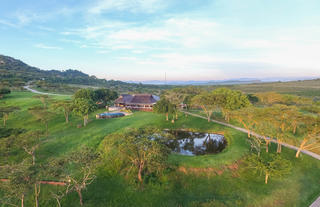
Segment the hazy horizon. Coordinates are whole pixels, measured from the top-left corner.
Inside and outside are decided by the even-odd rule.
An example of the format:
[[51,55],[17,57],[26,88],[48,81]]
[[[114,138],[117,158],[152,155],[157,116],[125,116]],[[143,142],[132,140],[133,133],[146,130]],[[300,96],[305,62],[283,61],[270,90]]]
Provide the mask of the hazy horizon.
[[61,2],[55,1],[38,1],[4,0],[1,5],[0,12],[0,54],[6,55],[19,59],[32,66],[47,70],[51,69],[64,70],[71,68],[102,78],[129,81],[142,81],[163,80],[166,72],[168,81],[184,81],[195,80],[199,81],[250,78],[263,79],[276,77],[291,78],[307,77],[314,78],[320,78],[320,60],[319,56],[320,46],[320,12],[320,2],[315,0],[304,1],[296,0],[288,1],[264,0],[260,1],[246,0],[232,0],[228,1],[218,0],[196,2],[191,0],[182,2],[177,0],[166,1],[154,0],[107,0],[79,1],[73,0]]

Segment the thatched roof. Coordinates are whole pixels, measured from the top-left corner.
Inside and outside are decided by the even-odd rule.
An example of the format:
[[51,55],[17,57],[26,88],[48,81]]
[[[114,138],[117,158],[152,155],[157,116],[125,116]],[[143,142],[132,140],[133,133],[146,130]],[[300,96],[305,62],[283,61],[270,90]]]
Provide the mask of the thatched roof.
[[123,94],[117,99],[116,99],[115,103],[122,104],[155,104],[159,99],[159,97],[151,94],[137,94],[131,95],[127,94]]

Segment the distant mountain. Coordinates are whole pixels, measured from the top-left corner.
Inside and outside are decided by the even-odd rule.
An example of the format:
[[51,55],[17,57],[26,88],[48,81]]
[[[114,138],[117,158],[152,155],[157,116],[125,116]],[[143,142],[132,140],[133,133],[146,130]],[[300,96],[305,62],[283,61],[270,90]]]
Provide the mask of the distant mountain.
[[127,81],[130,83],[140,83],[144,84],[161,85],[167,84],[170,85],[225,85],[242,84],[259,83],[262,81],[255,79],[250,79],[244,78],[246,79],[219,80],[201,81],[190,80],[188,81],[161,81],[157,80],[145,81]]
[[287,82],[292,81],[307,80],[311,80],[315,78],[316,77],[293,77],[295,78],[289,77],[273,77],[271,78],[262,78],[264,79],[248,78],[231,79],[223,80],[218,80],[198,81],[194,80],[184,81],[163,81],[159,80],[141,81],[126,81],[129,83],[139,83],[143,84],[162,85],[182,85],[180,86],[187,85],[199,85],[197,86],[206,85],[229,85],[250,84],[256,83],[277,82]]

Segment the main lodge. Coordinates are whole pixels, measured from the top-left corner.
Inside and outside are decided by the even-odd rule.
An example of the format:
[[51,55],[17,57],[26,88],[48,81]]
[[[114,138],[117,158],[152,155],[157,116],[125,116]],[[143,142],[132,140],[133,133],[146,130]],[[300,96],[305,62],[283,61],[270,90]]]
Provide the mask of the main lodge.
[[151,111],[153,110],[153,106],[160,98],[157,96],[150,94],[136,94],[132,95],[128,94],[121,94],[119,98],[115,100],[115,106],[120,107],[124,107],[127,109],[137,110],[144,111]]

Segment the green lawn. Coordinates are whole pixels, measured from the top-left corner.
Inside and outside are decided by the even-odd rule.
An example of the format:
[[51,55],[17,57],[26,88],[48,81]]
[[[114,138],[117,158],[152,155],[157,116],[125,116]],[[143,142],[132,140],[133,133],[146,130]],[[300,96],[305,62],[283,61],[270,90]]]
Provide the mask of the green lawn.
[[[133,115],[114,119],[100,120],[95,120],[95,113],[90,115],[91,122],[85,127],[79,129],[75,126],[83,121],[77,117],[71,117],[71,124],[65,125],[63,114],[58,114],[49,124],[49,136],[37,153],[39,161],[45,163],[49,158],[63,156],[85,145],[97,148],[106,135],[114,132],[123,131],[129,128],[152,126],[162,129],[174,129],[181,128],[204,132],[224,132],[228,142],[227,148],[219,154],[193,157],[174,154],[170,155],[169,162],[179,168],[183,167],[189,174],[176,170],[165,173],[158,182],[146,184],[142,190],[119,175],[109,172],[102,168],[98,168],[97,178],[84,193],[84,200],[85,206],[113,206],[202,206],[302,206],[307,206],[320,195],[320,162],[304,155],[296,160],[294,151],[287,149],[283,149],[282,156],[291,160],[293,167],[292,173],[279,180],[271,176],[269,185],[264,185],[264,178],[254,175],[240,166],[236,170],[225,169],[236,161],[240,162],[243,157],[251,151],[249,145],[246,141],[246,134],[197,118],[180,114],[179,118],[175,124],[165,121],[165,116],[146,112],[135,112]],[[38,99],[31,98],[33,94],[26,92],[14,92],[0,102],[10,105],[19,106],[21,110],[11,115],[8,124],[8,128],[41,129],[42,125],[33,119],[27,112],[27,108],[41,103]],[[55,201],[48,198],[49,190],[55,190],[56,187],[42,185],[40,206],[56,206]],[[63,199],[62,206],[79,206],[76,193],[69,195]],[[214,173],[202,173],[207,169],[223,172],[219,175]],[[63,99],[70,98],[65,96],[53,96],[56,98]],[[26,206],[32,206],[29,196]],[[275,146],[272,146],[270,151],[275,152]]]

